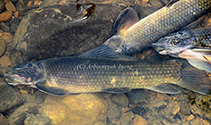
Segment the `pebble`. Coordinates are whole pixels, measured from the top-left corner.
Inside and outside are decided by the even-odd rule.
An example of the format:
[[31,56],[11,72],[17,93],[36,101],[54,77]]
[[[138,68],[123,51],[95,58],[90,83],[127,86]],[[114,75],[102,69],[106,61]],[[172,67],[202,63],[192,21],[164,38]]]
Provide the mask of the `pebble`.
[[14,17],[17,18],[18,18],[19,12],[17,11],[14,13]]
[[8,56],[5,55],[1,57],[0,60],[0,65],[4,67],[12,66],[11,65],[11,64],[10,60]]
[[37,116],[33,114],[28,114],[30,115],[27,115],[26,119],[24,121],[24,125],[50,125],[51,120],[47,117],[39,116]]
[[174,107],[172,111],[172,114],[175,115],[180,111],[180,103],[177,103]]
[[1,13],[0,16],[0,22],[9,20],[12,16],[12,11],[5,11]]
[[6,50],[6,42],[5,44],[4,40],[0,39],[0,57],[3,55]]
[[119,94],[118,94],[112,97],[112,101],[119,105],[123,107],[127,107],[129,103],[129,101],[126,95],[122,93],[121,93]]
[[0,113],[0,125],[9,125],[9,123],[7,119],[3,116],[4,115]]
[[132,119],[134,118],[134,115],[132,111],[128,111],[130,112],[123,112],[121,115],[120,120],[120,124],[123,125],[128,125],[132,123]]
[[4,82],[4,79],[0,79],[0,94],[1,92],[0,97],[0,112],[4,113],[7,112],[8,114],[8,110],[9,110],[21,104],[22,102],[22,97],[20,93],[16,91],[15,90],[12,86],[10,86]]
[[148,124],[147,120],[142,117],[141,116],[136,114],[134,119],[133,122],[134,125],[148,125]]
[[107,125],[102,121],[98,121],[94,122],[94,124],[92,125]]
[[194,119],[194,115],[193,116],[192,114],[185,119],[188,121],[190,121]]
[[120,108],[116,105],[118,104],[116,104],[112,102],[111,101],[110,108],[108,111],[108,119],[113,123],[117,122],[119,119],[121,115],[121,113]]
[[10,33],[5,32],[3,33],[2,34],[3,40],[7,43],[11,42],[13,37]]
[[9,2],[5,4],[5,6],[8,11],[12,11],[15,12],[16,10],[16,9],[12,2],[10,0]]
[[0,25],[0,30],[1,28],[4,32],[8,32],[9,30],[9,26],[8,26],[3,22],[1,22]]
[[190,115],[190,105],[189,107],[188,102],[184,101],[182,102],[181,103],[181,108],[180,106],[181,110],[181,113],[185,115]]
[[6,3],[7,3],[11,0],[2,0]]
[[4,11],[5,3],[1,0],[0,0],[0,13],[3,9]]
[[28,113],[29,114],[37,114],[37,105],[33,103],[25,103],[25,104],[19,107],[10,115],[8,119],[10,124],[13,125],[22,125],[24,120],[25,120],[25,119]]

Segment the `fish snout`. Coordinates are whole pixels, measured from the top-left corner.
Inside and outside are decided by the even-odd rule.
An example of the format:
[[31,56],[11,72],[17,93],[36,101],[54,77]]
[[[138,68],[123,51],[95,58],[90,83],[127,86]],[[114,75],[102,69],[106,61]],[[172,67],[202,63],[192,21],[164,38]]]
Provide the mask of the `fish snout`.
[[167,51],[165,46],[157,43],[154,43],[150,46],[152,46],[154,50],[160,54],[165,55],[169,54],[168,53],[168,51]]

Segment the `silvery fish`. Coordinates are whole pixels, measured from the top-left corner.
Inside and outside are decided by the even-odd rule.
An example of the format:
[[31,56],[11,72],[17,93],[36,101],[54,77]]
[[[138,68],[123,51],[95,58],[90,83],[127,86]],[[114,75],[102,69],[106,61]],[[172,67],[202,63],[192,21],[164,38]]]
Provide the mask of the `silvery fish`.
[[152,47],[160,54],[165,55],[169,55],[174,57],[178,57],[182,58],[187,59],[190,64],[197,68],[211,72],[211,28],[209,27],[205,28],[201,28],[190,30],[181,31],[174,33],[162,38],[157,42],[152,44]]
[[[146,17],[140,20],[139,20],[136,11],[131,8],[127,8],[120,13],[115,22],[113,27],[113,31],[115,35],[110,38],[102,45],[81,55],[80,57],[87,57],[87,55],[91,56],[97,56],[94,51],[105,53],[110,49],[116,52],[124,54],[131,54],[135,52],[140,51],[147,47],[150,47],[152,43],[156,42],[160,38],[173,32],[178,31],[186,26],[186,27],[190,27],[192,22],[201,17],[209,11],[211,7],[211,0],[171,0],[166,6],[160,9]],[[108,54],[106,58],[112,58]],[[93,55],[89,54],[92,53]]]
[[9,85],[28,85],[37,89],[43,92],[54,95],[64,95],[82,93],[104,92],[119,93],[124,93],[129,92],[133,89],[143,88],[163,93],[174,94],[180,93],[181,91],[175,84],[188,89],[202,94],[206,94],[210,95],[211,93],[210,79],[209,78],[205,71],[199,70],[191,66],[186,62],[177,61],[173,60],[161,62],[153,63],[142,61],[123,60],[121,59],[110,60],[90,58],[70,57],[65,57],[61,58],[55,58],[43,60],[22,64],[9,70],[8,72],[4,73],[4,77],[6,81]]

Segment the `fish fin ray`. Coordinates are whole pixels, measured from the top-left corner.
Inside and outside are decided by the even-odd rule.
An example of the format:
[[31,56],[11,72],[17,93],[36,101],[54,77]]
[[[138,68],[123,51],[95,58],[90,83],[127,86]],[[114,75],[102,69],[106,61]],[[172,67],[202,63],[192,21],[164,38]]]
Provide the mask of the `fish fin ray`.
[[136,12],[133,8],[129,7],[125,9],[118,15],[118,16],[115,21],[113,28],[113,33],[116,34],[120,33],[121,31],[126,30],[137,22],[138,22],[139,18]]
[[115,93],[126,93],[131,91],[131,88],[130,88],[124,87],[126,88],[113,88],[105,89],[101,90],[104,92]]
[[157,86],[149,87],[145,89],[147,89],[161,93],[173,94],[177,94],[181,92],[181,91],[178,87],[174,85],[169,83],[164,83],[166,84],[161,84]]
[[166,4],[166,7],[170,7],[171,6],[175,3],[179,1],[180,0],[170,0],[170,2],[168,2],[167,6]]
[[182,72],[182,80],[176,84],[178,84],[178,85],[184,88],[186,88],[193,91],[198,93],[207,95],[211,95],[211,80],[210,80],[208,75],[205,71],[197,69],[189,65],[189,66],[184,68]]
[[211,64],[208,62],[203,61],[199,60],[192,59],[188,59],[188,62],[193,66],[199,69],[207,71],[211,73]]
[[136,61],[137,60],[133,57],[126,55],[116,52],[115,53],[115,49],[121,45],[119,45],[121,41],[121,39],[117,36],[113,36],[102,45],[91,50],[84,53],[80,55],[79,56],[79,57],[84,58],[92,58],[105,59],[122,60],[132,61]]
[[40,83],[36,83],[35,85],[37,88],[39,90],[43,92],[48,94],[60,96],[64,96],[69,94],[69,91],[64,89],[54,87],[46,86],[46,82],[38,82]]

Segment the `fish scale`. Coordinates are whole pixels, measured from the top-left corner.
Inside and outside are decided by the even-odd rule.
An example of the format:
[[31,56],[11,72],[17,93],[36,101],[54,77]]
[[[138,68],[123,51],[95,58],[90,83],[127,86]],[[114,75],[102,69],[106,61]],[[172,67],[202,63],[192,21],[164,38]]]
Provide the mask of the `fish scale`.
[[139,51],[143,49],[144,48],[149,47],[152,43],[157,41],[160,38],[174,31],[177,31],[182,28],[189,24],[195,20],[200,17],[211,8],[211,4],[210,0],[181,0],[172,5],[168,6],[162,8],[150,15],[142,19],[138,22],[132,26],[122,34],[120,33],[119,35],[123,41],[121,46],[125,46],[123,53],[128,53],[126,54],[134,53],[134,51]]
[[[49,86],[56,86],[51,83],[55,82],[58,87],[63,88],[64,86],[68,88],[72,93],[76,93],[80,92],[84,90],[83,92],[95,92],[102,91],[103,89],[120,87],[121,88],[125,87],[134,88],[141,88],[149,86],[156,85],[161,83],[173,83],[178,81],[181,77],[181,68],[180,64],[173,61],[168,62],[160,64],[147,64],[147,62],[119,61],[108,61],[108,60],[101,62],[102,61],[97,59],[69,58],[65,58],[65,60],[51,60],[41,61],[44,67],[47,74],[47,80]],[[116,68],[112,69],[92,68],[88,66],[96,64],[94,65],[113,67],[111,66],[116,65]],[[131,70],[127,69],[129,68],[123,69],[117,68],[120,64],[123,66],[132,66]],[[78,65],[83,65],[85,69],[80,69],[76,70]]]

